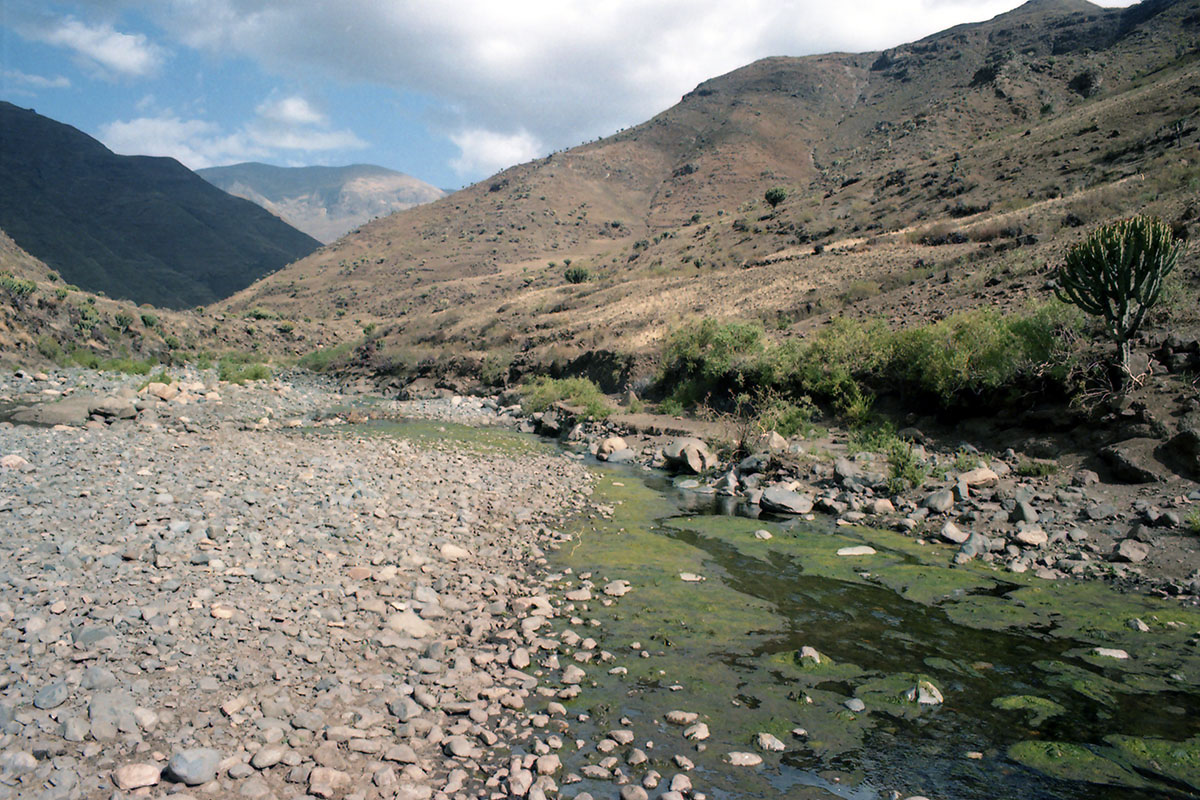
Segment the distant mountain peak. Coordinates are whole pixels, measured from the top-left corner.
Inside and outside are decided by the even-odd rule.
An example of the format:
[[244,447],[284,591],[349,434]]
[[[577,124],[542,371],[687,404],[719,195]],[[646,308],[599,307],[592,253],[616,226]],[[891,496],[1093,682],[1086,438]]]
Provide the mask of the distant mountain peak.
[[443,191],[409,175],[375,165],[281,167],[254,162],[198,170],[199,175],[225,191],[256,203],[326,244],[373,219],[438,199],[444,195]]

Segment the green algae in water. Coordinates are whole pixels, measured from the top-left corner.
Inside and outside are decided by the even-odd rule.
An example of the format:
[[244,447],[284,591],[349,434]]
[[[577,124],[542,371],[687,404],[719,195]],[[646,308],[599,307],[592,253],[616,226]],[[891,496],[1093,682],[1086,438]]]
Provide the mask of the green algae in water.
[[305,429],[305,433],[317,435],[336,435],[353,434],[371,436],[383,436],[406,440],[418,445],[427,446],[451,444],[475,452],[508,455],[554,454],[557,449],[551,444],[518,432],[498,427],[476,427],[444,421],[415,418],[371,420],[367,422],[327,427]]
[[1106,739],[1122,759],[1138,770],[1151,773],[1186,785],[1200,792],[1200,736],[1179,742],[1153,738],[1143,738],[1115,735]]
[[945,600],[959,598],[972,592],[995,589],[999,584],[994,580],[977,572],[943,566],[924,564],[899,564],[881,570],[876,579],[880,583],[897,592],[907,599],[925,605],[931,605]]
[[857,687],[854,694],[865,703],[868,711],[883,711],[891,715],[910,719],[918,717],[937,708],[939,704],[929,704],[923,705],[908,699],[907,694],[921,683],[927,682],[940,690],[933,678],[927,675],[918,673],[898,673],[868,680]]
[[1030,727],[1040,727],[1047,719],[1065,712],[1065,707],[1055,701],[1032,695],[1012,695],[996,698],[991,702],[994,707],[1004,710],[1022,711],[1026,712]]
[[[678,507],[634,477],[604,472],[595,499],[614,508],[613,518],[578,525],[581,540],[552,556],[559,564],[633,582],[634,591],[609,608],[591,608],[614,652],[636,638],[653,656],[621,659],[628,678],[603,675],[574,709],[592,703],[632,717],[637,724],[656,725],[667,709],[680,708],[700,712],[712,731],[708,750],[693,757],[716,797],[794,796],[793,787],[834,771],[909,794],[952,797],[1158,798],[1164,785],[1143,778],[1091,745],[1066,744],[1076,763],[1089,759],[1113,773],[1107,790],[1066,775],[1063,756],[1048,770],[1009,764],[998,782],[979,763],[946,753],[948,746],[1002,754],[1027,732],[1008,717],[1014,712],[1038,718],[1036,710],[993,706],[993,700],[1045,693],[1066,712],[1051,716],[1048,729],[1055,738],[1088,743],[1113,732],[1170,737],[1197,733],[1191,718],[1167,721],[1126,713],[1139,686],[1123,672],[1088,666],[1081,657],[1087,643],[1066,639],[1059,631],[1086,627],[1063,622],[1053,597],[1072,592],[1070,581],[1050,585],[1049,596],[1031,594],[1029,604],[1008,598],[1039,582],[1030,576],[1007,576],[981,564],[951,567],[947,550],[892,533],[827,525],[680,514]],[[719,761],[722,753],[743,749],[762,730],[774,731],[789,748],[754,771],[731,770]],[[931,679],[947,698],[944,705],[922,707],[903,698],[921,679]],[[833,656],[818,666],[795,664],[795,653],[805,643]],[[838,547],[868,542],[882,552],[865,559],[837,557]],[[677,729],[648,730],[660,746],[683,744]],[[1128,635],[1113,623],[1088,627],[1095,637]],[[869,710],[855,715],[842,705],[850,694],[862,697]],[[679,581],[679,571],[698,572],[710,580],[699,585]],[[1090,592],[1065,607],[1081,609],[1105,596]],[[1147,618],[1155,632],[1146,641],[1167,642],[1166,627]],[[785,737],[790,725],[807,729],[807,738]],[[773,532],[770,541],[753,537],[760,527]],[[1028,664],[1041,666],[1030,686]]]
[[1143,788],[1150,786],[1149,782],[1120,765],[1080,745],[1062,742],[1022,741],[1011,746],[1007,752],[1010,759],[1043,773],[1060,779],[1124,787]]

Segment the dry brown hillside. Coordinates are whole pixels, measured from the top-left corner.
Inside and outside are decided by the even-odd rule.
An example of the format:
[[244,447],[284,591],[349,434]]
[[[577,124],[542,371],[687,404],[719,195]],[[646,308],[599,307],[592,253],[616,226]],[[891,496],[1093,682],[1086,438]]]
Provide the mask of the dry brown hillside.
[[[655,345],[669,328],[695,316],[759,317],[786,336],[834,313],[885,314],[900,324],[973,304],[1015,304],[1045,293],[1042,272],[1075,238],[1105,220],[1144,210],[1164,215],[1185,230],[1196,217],[1198,110],[1200,106],[1200,0],[1151,1],[1126,9],[1104,9],[1079,0],[1036,0],[988,22],[957,27],[882,53],[766,59],[704,83],[656,118],[617,135],[515,167],[437,202],[376,221],[235,295],[225,306],[235,313],[262,306],[288,317],[378,324],[374,349],[384,364],[452,354],[543,363],[595,350],[633,351]],[[587,270],[587,281],[573,285],[563,277],[567,263]],[[789,195],[776,209],[763,202],[764,192],[777,186]]]

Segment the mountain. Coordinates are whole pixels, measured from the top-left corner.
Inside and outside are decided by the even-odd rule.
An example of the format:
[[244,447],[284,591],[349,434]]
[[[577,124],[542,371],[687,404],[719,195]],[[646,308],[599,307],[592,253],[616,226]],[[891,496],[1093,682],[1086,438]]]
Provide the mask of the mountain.
[[441,198],[445,192],[414,177],[378,166],[360,164],[340,167],[308,167],[286,168],[257,163],[244,163],[197,170],[197,174],[228,193],[254,202],[322,242],[329,243],[369,220]]
[[0,225],[19,246],[58,272],[66,282],[113,296],[175,308],[207,304],[227,296],[292,261],[312,253],[321,244],[251,202],[225,194],[173,159],[115,155],[99,142],[76,129],[5,102],[0,102]]
[[[633,352],[656,345],[671,328],[697,316],[759,318],[782,336],[798,335],[836,314],[880,314],[899,325],[975,305],[1010,307],[1048,296],[1040,272],[1093,225],[1146,209],[1185,226],[1194,218],[1195,154],[1200,106],[1200,1],[1150,0],[1126,9],[1105,9],[1080,0],[1036,0],[984,23],[962,25],[884,52],[768,58],[702,84],[661,115],[616,135],[509,169],[445,198],[374,222],[230,298],[229,309],[267,306],[285,315],[377,321],[371,349],[383,369],[446,354],[544,364],[602,351]],[[763,201],[772,187],[787,193],[777,207]],[[563,271],[568,263],[587,279],[572,284]]]

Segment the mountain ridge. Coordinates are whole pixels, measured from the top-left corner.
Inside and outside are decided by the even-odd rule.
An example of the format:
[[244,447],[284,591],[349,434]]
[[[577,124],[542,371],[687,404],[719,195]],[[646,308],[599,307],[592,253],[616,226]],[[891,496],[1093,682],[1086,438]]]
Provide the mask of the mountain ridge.
[[[1181,216],[1173,145],[1195,139],[1195,122],[1183,122],[1179,137],[1167,136],[1177,120],[1195,120],[1200,7],[1194,0],[1174,0],[1112,10],[1078,3],[1032,3],[985,22],[958,26],[882,52],[768,58],[702,82],[671,108],[619,134],[510,168],[444,199],[376,221],[231,298],[225,307],[269,306],[286,315],[371,320],[385,331],[375,348],[412,361],[450,350],[480,358],[502,350],[523,359],[550,360],[601,349],[626,350],[653,346],[670,329],[696,314],[788,320],[780,335],[799,335],[813,319],[842,307],[838,299],[870,289],[876,311],[904,320],[903,303],[953,292],[956,304],[1011,303],[1032,297],[1027,271],[1051,261],[1083,230],[1062,224],[1058,214],[1092,224],[1140,209]],[[971,278],[948,291],[924,273],[912,291],[896,286],[901,273],[918,271]],[[590,276],[575,286],[562,278],[566,258]],[[776,209],[762,202],[764,191],[784,187],[789,198]],[[979,287],[981,271],[1005,275],[995,287]],[[1130,195],[1136,174],[1148,189]]]
[[45,262],[68,282],[117,297],[178,308],[212,303],[317,248],[320,242],[289,226],[256,205],[220,191],[171,158],[118,155],[79,130],[7,102],[0,102],[0,224],[21,248]]
[[224,191],[254,202],[317,239],[327,243],[372,219],[440,198],[446,193],[412,176],[376,165],[356,164],[337,167],[326,166],[282,167],[255,162],[200,169],[197,174]]

